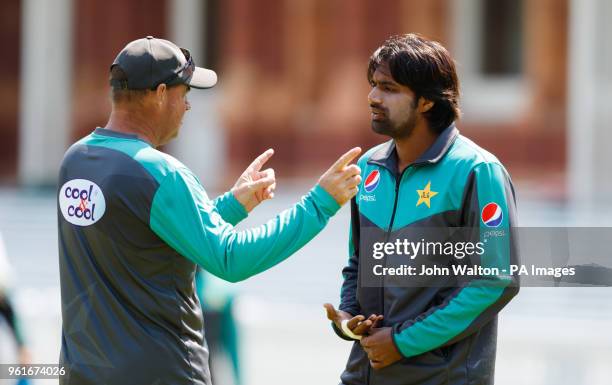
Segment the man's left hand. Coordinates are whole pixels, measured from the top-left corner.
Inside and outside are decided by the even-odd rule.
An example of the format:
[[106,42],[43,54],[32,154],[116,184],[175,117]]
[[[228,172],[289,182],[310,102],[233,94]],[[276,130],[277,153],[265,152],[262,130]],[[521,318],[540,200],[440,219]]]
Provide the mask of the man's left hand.
[[276,183],[274,170],[270,168],[261,171],[261,169],[274,153],[274,149],[269,149],[260,155],[249,165],[238,179],[231,191],[236,199],[243,205],[247,212],[249,212],[263,201],[274,197],[274,191],[276,187]]
[[390,365],[402,359],[402,356],[396,347],[393,341],[392,327],[383,327],[381,328],[374,328],[370,330],[369,335],[362,338],[360,342],[370,361],[372,368],[376,369],[380,369]]

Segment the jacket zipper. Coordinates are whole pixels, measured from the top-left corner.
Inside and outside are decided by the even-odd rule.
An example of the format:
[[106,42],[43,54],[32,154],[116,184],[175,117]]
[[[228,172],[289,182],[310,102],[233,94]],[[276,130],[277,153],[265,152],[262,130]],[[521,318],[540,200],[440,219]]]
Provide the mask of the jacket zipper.
[[388,241],[390,237],[391,234],[397,207],[398,201],[399,191],[400,185],[403,175],[406,170],[407,169],[405,169],[396,180],[395,191],[394,204],[392,212],[392,214],[389,226],[387,232],[386,241]]

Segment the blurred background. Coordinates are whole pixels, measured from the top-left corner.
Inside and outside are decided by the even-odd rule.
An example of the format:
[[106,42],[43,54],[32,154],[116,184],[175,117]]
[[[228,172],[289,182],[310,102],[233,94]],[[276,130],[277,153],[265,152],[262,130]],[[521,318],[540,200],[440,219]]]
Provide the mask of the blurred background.
[[[18,362],[17,353],[36,363],[58,362],[61,327],[56,222],[56,174],[64,151],[74,141],[106,123],[110,107],[107,71],[116,54],[131,40],[149,35],[169,39],[191,50],[197,64],[217,70],[220,84],[210,91],[189,93],[192,110],[187,114],[179,138],[164,148],[193,169],[212,196],[228,189],[253,157],[271,147],[277,151],[270,162],[279,180],[277,198],[260,206],[241,226],[256,226],[296,201],[339,154],[355,144],[368,148],[387,139],[370,132],[366,72],[368,57],[391,34],[417,32],[442,42],[456,59],[462,87],[462,119],[457,123],[461,132],[498,156],[510,171],[516,187],[521,226],[610,226],[612,189],[611,110],[612,92],[612,2],[605,0],[173,0],[1,0],[0,5],[0,37],[3,49],[0,73],[0,223],[7,263],[0,263],[1,296],[11,299],[24,348],[18,350],[8,322],[0,323],[0,358],[2,363]],[[338,302],[342,266],[347,259],[348,209],[344,208],[326,230],[288,262],[245,282],[231,286],[209,279],[210,291],[221,295],[208,300],[221,336],[230,315],[235,323],[234,345],[213,364],[219,384],[273,384],[290,381],[295,384],[337,383],[351,345],[334,336],[324,315],[322,302]],[[610,384],[612,352],[612,290],[608,288],[526,288],[501,312],[496,384]]]

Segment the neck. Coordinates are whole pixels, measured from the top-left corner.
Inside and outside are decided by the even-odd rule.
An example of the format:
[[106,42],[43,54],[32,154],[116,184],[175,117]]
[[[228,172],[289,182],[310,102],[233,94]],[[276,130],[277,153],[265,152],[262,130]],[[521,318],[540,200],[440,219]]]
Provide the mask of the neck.
[[161,138],[159,138],[153,125],[151,117],[146,117],[147,113],[142,113],[121,109],[113,108],[108,121],[104,128],[110,130],[122,133],[133,134],[146,141],[154,147],[158,147],[161,143]]
[[437,134],[433,133],[425,122],[418,122],[412,133],[408,137],[394,139],[395,144],[398,157],[398,172],[402,172],[405,168],[419,158],[425,151],[431,147],[437,138]]

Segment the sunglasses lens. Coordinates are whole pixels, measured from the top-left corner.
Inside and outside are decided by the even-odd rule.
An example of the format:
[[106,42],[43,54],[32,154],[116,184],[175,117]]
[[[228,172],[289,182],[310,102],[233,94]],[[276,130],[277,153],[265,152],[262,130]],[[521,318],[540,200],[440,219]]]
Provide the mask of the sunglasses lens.
[[187,49],[181,48],[181,50],[183,53],[187,61],[182,71],[181,72],[181,76],[183,79],[187,79],[191,77],[192,76],[195,69],[195,65],[190,53]]
[[191,61],[192,60],[191,55],[189,51],[190,50],[188,50],[184,48],[180,48],[185,57],[187,61]]

